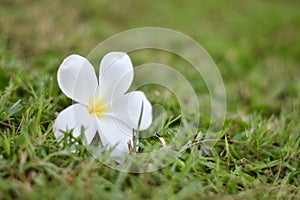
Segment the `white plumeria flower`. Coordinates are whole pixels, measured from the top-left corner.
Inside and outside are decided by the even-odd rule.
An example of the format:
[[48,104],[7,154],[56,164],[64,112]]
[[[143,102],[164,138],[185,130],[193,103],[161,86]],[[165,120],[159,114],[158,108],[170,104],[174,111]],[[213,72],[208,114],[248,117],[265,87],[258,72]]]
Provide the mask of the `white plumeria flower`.
[[64,135],[63,132],[73,130],[72,135],[77,138],[81,133],[82,127],[84,128],[85,143],[90,145],[97,132],[99,135],[102,143],[105,147],[110,148],[114,147],[112,152],[113,156],[121,156],[129,152],[128,143],[132,143],[133,133],[133,129],[145,130],[152,124],[152,106],[142,91],[135,91],[126,93],[132,83],[134,74],[132,62],[126,53],[118,52],[112,52],[105,55],[100,64],[99,83],[97,79],[94,68],[86,58],[78,55],[70,55],[63,61],[58,71],[58,83],[60,88],[66,96],[77,102],[63,110],[58,116],[55,122],[54,129],[56,139],[62,139]]

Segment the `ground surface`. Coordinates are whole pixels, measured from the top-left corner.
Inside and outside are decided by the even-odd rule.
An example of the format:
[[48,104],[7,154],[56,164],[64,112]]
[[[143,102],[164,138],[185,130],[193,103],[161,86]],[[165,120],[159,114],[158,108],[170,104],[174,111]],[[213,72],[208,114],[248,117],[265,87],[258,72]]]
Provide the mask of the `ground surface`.
[[[227,1],[182,1],[176,0],[171,2],[154,0],[150,1],[71,1],[32,1],[20,0],[16,1],[2,0],[0,6],[0,139],[0,199],[38,199],[42,197],[46,199],[215,199],[295,199],[300,197],[300,100],[300,4],[297,0],[283,1],[279,0]],[[67,153],[67,146],[60,146],[54,139],[52,127],[58,112],[72,103],[59,89],[56,80],[56,73],[59,65],[66,56],[73,53],[85,55],[100,42],[113,34],[132,28],[145,26],[161,26],[183,32],[198,41],[209,53],[216,63],[222,75],[227,93],[227,113],[224,127],[219,131],[216,146],[209,152],[204,154],[200,147],[206,141],[191,140],[192,145],[182,147],[182,153],[177,161],[158,171],[142,174],[125,173],[114,170],[92,159],[89,153],[81,145],[74,154]],[[199,130],[194,133],[196,139],[199,131],[203,133],[208,125],[210,113],[207,90],[204,84],[192,77],[191,82],[195,84],[200,103],[207,106],[202,109]],[[156,52],[144,51],[139,59],[138,52],[133,59],[135,63],[163,60],[180,70],[186,63],[164,54],[160,55]],[[174,102],[149,94],[152,102],[161,100],[165,107],[176,117],[178,106]]]

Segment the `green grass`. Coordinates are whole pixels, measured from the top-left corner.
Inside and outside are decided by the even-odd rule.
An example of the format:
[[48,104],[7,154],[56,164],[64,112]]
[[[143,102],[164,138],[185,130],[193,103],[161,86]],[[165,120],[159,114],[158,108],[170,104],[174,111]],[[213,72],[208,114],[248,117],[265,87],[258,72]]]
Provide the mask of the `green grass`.
[[[156,0],[139,2],[127,1],[82,1],[62,2],[45,0],[39,1],[15,1],[3,0],[0,6],[0,132],[0,199],[90,199],[297,199],[300,195],[300,68],[300,5],[297,0],[283,1],[279,0],[229,1],[182,1],[176,0],[171,3]],[[178,148],[183,152],[175,162],[162,169],[149,173],[140,174],[126,173],[114,170],[93,159],[89,152],[80,144],[74,153],[69,153],[67,144],[61,145],[55,140],[52,129],[57,114],[72,103],[59,89],[56,80],[56,72],[62,60],[71,53],[85,55],[100,42],[114,34],[132,28],[145,26],[161,26],[180,31],[192,37],[205,47],[216,63],[223,77],[227,94],[227,114],[224,126],[218,133],[217,142],[213,149],[205,151],[199,147],[209,141],[196,136],[198,132],[204,132],[209,124],[210,110],[209,96],[205,84],[192,75],[188,79],[194,84],[202,108],[199,130],[193,133],[194,139]],[[164,61],[179,70],[186,69],[188,63],[165,53],[146,51],[131,53],[135,64]],[[143,91],[147,92],[152,103],[162,103],[170,114],[170,120],[178,115],[179,109],[175,99],[167,99],[168,95],[156,95],[150,87],[145,87]],[[158,140],[147,141],[158,146]],[[166,140],[172,139],[173,135],[166,135]],[[176,128],[176,122],[172,126]]]

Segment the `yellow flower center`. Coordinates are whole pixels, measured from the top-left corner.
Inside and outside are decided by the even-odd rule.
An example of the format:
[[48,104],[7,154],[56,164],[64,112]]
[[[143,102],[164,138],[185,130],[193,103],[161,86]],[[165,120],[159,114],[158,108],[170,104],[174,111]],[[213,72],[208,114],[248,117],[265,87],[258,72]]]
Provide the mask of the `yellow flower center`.
[[102,99],[98,98],[99,99],[90,99],[88,103],[88,111],[90,115],[95,114],[98,119],[102,119],[104,115],[104,113],[108,111],[108,109],[107,105],[104,105],[104,103]]

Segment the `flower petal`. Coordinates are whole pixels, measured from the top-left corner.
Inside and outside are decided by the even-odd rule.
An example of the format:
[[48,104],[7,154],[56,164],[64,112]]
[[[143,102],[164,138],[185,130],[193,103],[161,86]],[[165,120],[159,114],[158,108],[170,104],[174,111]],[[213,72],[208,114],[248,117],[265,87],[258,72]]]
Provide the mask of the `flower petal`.
[[84,133],[87,145],[88,144],[90,144],[95,135],[95,134],[97,130],[97,124],[95,118],[88,113],[86,107],[80,104],[73,104],[65,109],[60,113],[55,121],[54,128],[54,132],[55,136],[58,140],[62,139],[64,135],[63,132],[65,131],[69,131],[73,130],[72,134],[75,137],[81,136],[80,135],[82,127],[84,128]]
[[59,68],[57,76],[58,78],[58,82],[59,86],[66,96],[72,99],[85,105],[87,105],[90,98],[94,97],[98,83],[94,68],[87,59],[79,55],[74,54],[69,56],[64,60]]
[[128,126],[117,119],[114,118],[109,116],[107,116],[102,119],[98,120],[99,130],[98,130],[101,140],[102,144],[107,148],[114,148],[112,152],[114,156],[115,155],[119,155],[130,152],[129,151],[128,144],[129,141],[132,145],[133,134],[132,131]]
[[[152,122],[152,107],[150,103],[142,91],[135,91],[126,94],[112,102],[111,109],[112,111],[111,115],[114,117],[119,119],[129,126],[131,128],[135,128],[133,129],[137,130],[139,124],[139,120],[141,116],[141,120],[139,130],[144,130],[148,128],[151,124]],[[141,113],[142,109],[144,111]]]
[[100,95],[105,99],[110,102],[113,98],[117,98],[123,94],[128,90],[132,83],[133,79],[133,66],[131,60],[127,54],[122,52],[111,52],[106,54],[102,60],[100,64],[99,82],[100,88]]

